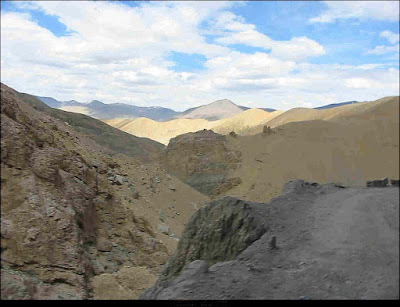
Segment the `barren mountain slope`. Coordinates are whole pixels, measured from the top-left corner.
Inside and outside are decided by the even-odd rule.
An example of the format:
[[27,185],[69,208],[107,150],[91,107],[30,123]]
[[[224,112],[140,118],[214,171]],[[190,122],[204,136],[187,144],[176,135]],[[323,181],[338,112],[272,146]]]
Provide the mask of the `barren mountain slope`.
[[212,202],[200,210],[190,219],[177,250],[171,258],[155,286],[143,293],[141,299],[225,300],[246,299],[358,299],[399,299],[399,188],[341,188],[331,184],[321,185],[298,180],[285,185],[281,196],[266,203],[254,203],[228,197]]
[[242,112],[243,112],[243,109],[236,105],[231,101],[227,99],[221,99],[223,100],[218,100],[211,103],[207,105],[202,106],[188,110],[179,116],[181,118],[194,119],[205,119],[213,121],[213,120],[217,120],[225,118],[229,118]]
[[268,112],[258,109],[251,109],[243,112],[233,117],[216,121],[214,126],[210,128],[215,132],[226,135],[233,131],[238,134],[243,135],[247,134],[247,131],[253,127],[259,125],[261,125],[269,121],[283,113],[283,111]]
[[341,182],[346,185],[355,186],[364,186],[367,180],[384,177],[399,178],[399,124],[388,119],[387,121],[372,121],[341,124],[322,121],[314,121],[291,123],[274,129],[272,135],[259,134],[253,136],[239,137],[235,139],[237,147],[242,149],[242,167],[232,171],[228,177],[241,178],[242,183],[229,191],[229,195],[235,196],[254,201],[266,201],[278,195],[284,183],[290,180],[301,178],[321,182]]
[[[227,147],[233,152],[240,152],[240,163],[233,168],[227,165],[228,172],[225,176],[225,180],[235,180],[239,177],[241,183],[220,194],[233,196],[252,201],[265,202],[279,194],[284,183],[290,180],[302,178],[323,183],[327,182],[338,181],[350,186],[363,186],[367,180],[384,177],[399,178],[399,134],[398,103],[387,101],[380,105],[377,111],[383,115],[377,119],[371,119],[371,115],[364,119],[357,117],[348,117],[343,121],[325,121],[321,120],[294,122],[272,129],[272,134],[264,133],[247,136],[226,137]],[[180,169],[184,170],[195,167],[193,160],[189,160],[183,150],[191,145],[183,142],[181,147],[174,145],[174,157],[163,159],[170,169]],[[209,157],[201,162],[202,168],[213,168],[215,158]],[[193,142],[192,147],[197,147]],[[166,151],[167,156],[169,146]]]
[[344,109],[335,110],[335,109],[330,110],[329,115],[326,119],[334,121],[339,121],[344,122],[350,120],[385,120],[389,117],[391,121],[399,120],[399,97],[386,97],[372,102],[362,103],[351,105]]
[[33,108],[27,103],[22,102],[18,93],[2,84],[1,90],[1,299],[35,299],[136,298],[142,290],[151,285],[160,269],[177,245],[177,237],[191,214],[208,198],[168,174],[158,164],[144,164],[140,160],[120,154],[110,156],[110,150],[97,144],[61,121]]
[[[332,120],[342,118],[356,119],[366,112],[370,112],[372,118],[378,116],[377,110],[379,105],[384,105],[383,109],[389,110],[387,106],[389,103],[396,109],[396,101],[398,106],[399,97],[385,97],[376,101],[366,102],[361,102],[354,104],[350,104],[328,109],[320,109],[322,110],[303,108],[297,108],[291,109],[270,120],[264,124],[273,128],[287,123],[312,120]],[[249,129],[247,134],[251,135],[263,132],[263,124]]]

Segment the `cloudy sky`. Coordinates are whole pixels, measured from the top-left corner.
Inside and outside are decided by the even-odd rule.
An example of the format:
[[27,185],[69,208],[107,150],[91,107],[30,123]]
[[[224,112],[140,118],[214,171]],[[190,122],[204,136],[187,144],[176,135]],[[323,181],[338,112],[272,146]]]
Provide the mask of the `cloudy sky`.
[[348,1],[304,2],[270,1],[238,2],[232,1],[190,2],[186,1],[166,2],[47,1],[21,2],[1,1],[1,81],[16,90],[41,96],[50,96],[59,100],[75,100],[85,102],[95,99],[108,103],[118,102],[144,106],[161,106],[182,110],[221,99],[227,98],[238,104],[253,107],[270,107],[283,110],[298,106],[311,107],[352,100],[364,101],[399,94],[399,2]]

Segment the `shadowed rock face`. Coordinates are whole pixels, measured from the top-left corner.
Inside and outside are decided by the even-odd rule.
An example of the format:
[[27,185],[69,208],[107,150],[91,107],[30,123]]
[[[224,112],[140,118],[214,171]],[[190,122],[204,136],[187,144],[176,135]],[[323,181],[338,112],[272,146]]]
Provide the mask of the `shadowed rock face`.
[[263,235],[268,227],[263,219],[261,212],[260,204],[250,203],[231,197],[226,197],[220,200],[214,201],[194,214],[187,225],[178,246],[177,252],[171,257],[166,267],[161,276],[162,281],[167,280],[177,275],[185,265],[195,260],[204,260],[210,265],[220,261],[225,261],[235,258],[238,254]]
[[193,133],[188,133],[172,139],[161,158],[162,163],[167,170],[195,189],[206,195],[211,196],[222,194],[241,182],[240,178],[227,178],[228,171],[237,167],[240,160],[240,153],[232,148],[224,136],[217,134],[210,130],[203,130]]
[[224,299],[399,299],[399,281],[398,248],[392,248],[399,245],[398,189],[393,187],[369,189],[365,188],[347,188],[336,183],[320,185],[315,182],[294,180],[284,186],[282,195],[265,204],[251,203],[228,197],[210,203],[192,216],[184,232],[176,253],[172,256],[156,284],[141,295],[139,299],[180,299],[185,300]]
[[[79,135],[62,122],[35,110],[28,105],[21,102],[17,92],[1,84],[1,299],[85,299],[92,298],[99,282],[93,283],[94,277],[114,273],[124,266],[148,266],[164,264],[168,256],[165,246],[155,239],[147,221],[137,217],[122,205],[107,178],[107,170],[116,166],[113,161],[84,147]],[[95,167],[92,159],[97,161]]]

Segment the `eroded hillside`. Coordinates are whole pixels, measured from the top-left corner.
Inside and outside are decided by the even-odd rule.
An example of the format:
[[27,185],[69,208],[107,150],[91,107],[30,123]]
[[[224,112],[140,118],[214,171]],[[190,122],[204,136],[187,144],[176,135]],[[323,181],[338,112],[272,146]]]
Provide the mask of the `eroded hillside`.
[[138,159],[119,154],[109,155],[109,149],[103,147],[76,131],[64,122],[32,108],[29,103],[21,101],[20,94],[2,84],[1,90],[1,299],[59,299],[116,298],[133,299],[153,283],[162,266],[175,249],[181,231],[189,217],[208,198],[168,174],[158,164],[144,163]]

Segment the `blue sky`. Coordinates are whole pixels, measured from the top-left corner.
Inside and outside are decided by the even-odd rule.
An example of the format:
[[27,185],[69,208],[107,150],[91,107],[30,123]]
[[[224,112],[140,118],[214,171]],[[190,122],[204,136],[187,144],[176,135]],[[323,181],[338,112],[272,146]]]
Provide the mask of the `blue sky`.
[[370,100],[390,95],[398,95],[399,45],[399,29],[398,2],[349,1],[343,2],[295,1],[205,2],[129,2],[81,1],[67,3],[52,1],[17,2],[1,1],[2,82],[20,91],[67,100],[88,101],[95,98],[107,103],[120,102],[146,106],[159,105],[181,110],[226,97],[241,105],[282,109],[298,106],[314,107],[322,104],[353,100]]

